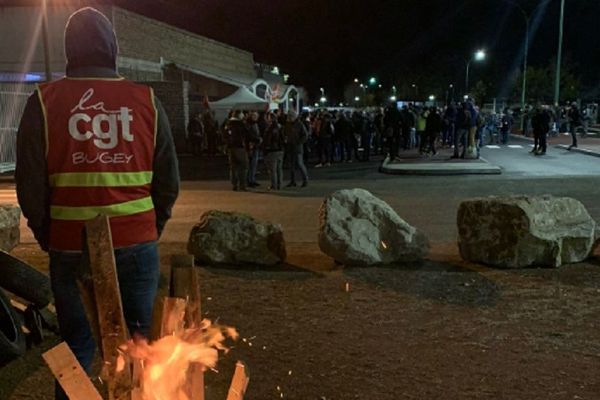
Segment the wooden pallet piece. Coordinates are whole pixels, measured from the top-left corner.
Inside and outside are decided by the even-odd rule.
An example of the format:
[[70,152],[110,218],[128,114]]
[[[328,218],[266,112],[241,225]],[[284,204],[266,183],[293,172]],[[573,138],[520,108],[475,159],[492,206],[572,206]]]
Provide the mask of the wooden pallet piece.
[[243,400],[250,380],[246,367],[244,363],[240,361],[237,361],[235,370],[230,387],[226,400]]
[[[172,255],[171,262],[171,295],[175,297],[187,299],[187,303],[185,313],[185,328],[198,327],[202,319],[198,272],[195,266],[193,255],[185,254]],[[188,371],[187,390],[191,400],[204,400],[205,396],[204,389],[204,372],[200,364],[191,364]]]
[[111,234],[108,216],[100,215],[95,218],[87,221],[85,225],[89,258],[89,263],[93,284],[94,296],[96,300],[96,307],[98,316],[100,340],[99,346],[102,350],[104,362],[103,375],[108,384],[109,400],[122,400],[130,398],[131,382],[131,372],[128,365],[120,372],[116,372],[116,363],[118,355],[118,347],[128,340],[128,333],[123,312]]
[[41,355],[57,380],[69,398],[73,400],[102,400],[102,398],[75,357],[68,345],[63,342]]
[[160,332],[160,337],[162,337],[175,334],[183,331],[184,327],[184,318],[187,302],[185,299],[170,297],[163,298],[162,315],[162,320]]

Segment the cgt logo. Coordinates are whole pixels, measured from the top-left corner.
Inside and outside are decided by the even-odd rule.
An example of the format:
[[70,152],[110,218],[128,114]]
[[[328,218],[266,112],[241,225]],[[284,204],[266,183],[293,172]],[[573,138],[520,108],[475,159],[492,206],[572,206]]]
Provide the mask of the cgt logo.
[[[119,139],[119,127],[124,141],[133,142],[134,138],[130,131],[130,122],[133,121],[132,110],[126,107],[122,107],[118,110],[107,110],[103,102],[101,101],[94,104],[88,104],[94,93],[94,88],[89,88],[80,99],[78,104],[71,111],[72,115],[69,120],[69,133],[75,140],[82,141],[86,141],[94,138],[93,142],[99,149],[112,149],[117,146]],[[89,110],[99,111],[102,112],[92,118],[85,112]]]

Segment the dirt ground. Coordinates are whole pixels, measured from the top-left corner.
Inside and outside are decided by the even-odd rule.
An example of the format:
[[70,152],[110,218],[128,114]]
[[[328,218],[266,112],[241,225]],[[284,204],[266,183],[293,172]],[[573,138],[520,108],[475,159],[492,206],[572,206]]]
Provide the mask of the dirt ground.
[[[465,265],[456,259],[450,262],[430,260],[422,264],[380,268],[313,270],[290,264],[280,268],[247,270],[200,268],[203,311],[207,317],[237,327],[243,338],[221,362],[218,373],[207,373],[207,400],[224,399],[235,360],[245,360],[252,376],[247,398],[261,400],[281,398],[331,400],[356,399],[600,399],[600,354],[599,327],[600,261],[553,270],[500,271]],[[9,400],[52,399],[52,377],[40,359],[40,348],[35,348],[25,356],[0,370],[0,398]],[[31,246],[20,246],[15,254],[42,267],[45,258]],[[184,243],[161,245],[162,264],[167,266],[170,254],[184,251]],[[310,245],[297,245],[292,251],[309,255],[316,250]],[[41,348],[47,348],[57,342],[51,337]]]
[[[178,202],[173,219],[160,243],[162,267],[166,269],[171,255],[184,252],[188,232],[199,213],[218,203],[220,209],[236,209],[283,224],[288,242],[288,265],[269,269],[236,269],[199,267],[205,317],[236,327],[243,338],[220,362],[218,373],[207,372],[207,400],[224,400],[236,359],[245,361],[251,374],[247,400],[287,399],[311,400],[384,399],[600,399],[600,259],[557,269],[503,271],[462,263],[457,253],[452,212],[425,230],[433,240],[430,258],[421,264],[371,268],[340,268],[320,252],[315,242],[316,218],[306,218],[309,212],[315,216],[322,194],[278,197],[274,203],[262,194],[230,194],[224,187],[202,185],[203,191],[188,184]],[[0,369],[0,400],[52,399],[52,378],[39,353],[59,341],[54,336],[25,356]],[[12,253],[45,271],[46,259],[24,230],[23,243]],[[420,200],[382,194],[399,211],[419,202],[434,214],[437,208]],[[425,216],[408,215],[409,222],[425,223]],[[450,199],[448,207],[453,209],[459,199]],[[289,209],[300,210],[292,218]]]

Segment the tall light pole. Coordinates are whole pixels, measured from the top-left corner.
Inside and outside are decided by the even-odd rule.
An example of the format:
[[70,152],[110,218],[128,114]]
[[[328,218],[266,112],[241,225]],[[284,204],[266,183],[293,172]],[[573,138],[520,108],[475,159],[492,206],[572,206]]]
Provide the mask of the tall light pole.
[[480,50],[476,51],[472,57],[467,61],[468,60],[465,60],[466,66],[465,87],[465,94],[468,94],[469,90],[469,77],[470,65],[473,60],[478,61],[482,61],[486,58],[486,54],[484,50],[480,49]]
[[[520,4],[514,1],[510,0],[504,0],[505,2],[510,4],[514,6],[519,10],[523,17],[525,22],[525,38],[524,45],[523,68],[522,86],[521,95],[521,110],[525,109],[526,98],[527,82],[527,77],[528,55],[530,36],[530,18],[540,6],[547,4],[550,0],[543,0],[529,15]],[[524,120],[522,112],[521,114],[522,116],[521,121],[521,125],[523,125]]]
[[52,74],[50,62],[50,57],[49,44],[48,33],[47,10],[47,0],[42,0],[42,35],[44,55],[45,71],[45,75],[47,83],[52,80]]
[[556,73],[555,82],[554,101],[554,105],[558,107],[559,103],[560,95],[560,78],[561,70],[562,50],[563,40],[564,18],[565,0],[561,0],[560,20],[559,31],[559,38],[557,60]]

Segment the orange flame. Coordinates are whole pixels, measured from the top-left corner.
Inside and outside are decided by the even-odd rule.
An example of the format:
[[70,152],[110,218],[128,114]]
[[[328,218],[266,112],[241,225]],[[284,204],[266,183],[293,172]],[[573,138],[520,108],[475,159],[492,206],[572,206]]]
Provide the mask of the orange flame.
[[218,358],[218,350],[227,352],[228,348],[223,343],[228,337],[236,341],[238,334],[234,328],[214,325],[208,320],[203,320],[199,327],[183,330],[150,343],[145,339],[130,340],[120,347],[121,353],[117,365],[122,370],[126,364],[125,358],[138,361],[141,368],[140,380],[141,396],[142,400],[189,400],[189,395],[186,391],[187,372],[192,363],[199,364],[203,370],[215,368]]

